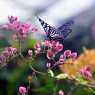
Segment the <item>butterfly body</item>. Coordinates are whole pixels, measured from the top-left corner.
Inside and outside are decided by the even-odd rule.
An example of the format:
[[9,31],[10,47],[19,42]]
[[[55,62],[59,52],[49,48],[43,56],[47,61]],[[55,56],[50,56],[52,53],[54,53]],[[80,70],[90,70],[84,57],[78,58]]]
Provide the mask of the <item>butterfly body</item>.
[[58,28],[57,29],[51,26],[45,22],[40,18],[38,18],[38,19],[41,24],[43,28],[46,33],[47,37],[51,40],[64,40],[66,36],[67,38],[68,34],[72,32],[72,28],[71,27],[74,22],[72,21],[73,20],[69,21]]

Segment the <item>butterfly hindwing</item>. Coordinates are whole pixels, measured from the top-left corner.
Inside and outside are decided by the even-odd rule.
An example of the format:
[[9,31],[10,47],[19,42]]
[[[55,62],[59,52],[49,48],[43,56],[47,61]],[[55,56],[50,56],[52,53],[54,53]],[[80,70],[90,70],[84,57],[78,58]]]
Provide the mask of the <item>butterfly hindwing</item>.
[[74,22],[75,21],[71,20],[65,23],[56,30],[59,31],[61,36],[63,36],[63,39],[67,37],[70,32],[71,34],[72,30],[72,24],[74,24]]

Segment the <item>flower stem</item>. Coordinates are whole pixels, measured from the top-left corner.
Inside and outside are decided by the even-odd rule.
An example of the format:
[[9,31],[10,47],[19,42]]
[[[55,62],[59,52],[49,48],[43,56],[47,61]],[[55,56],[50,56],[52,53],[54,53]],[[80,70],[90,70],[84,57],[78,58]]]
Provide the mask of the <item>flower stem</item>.
[[56,81],[55,86],[53,90],[53,95],[56,95],[57,87],[58,87],[58,83],[59,81],[57,79],[57,83]]
[[30,66],[30,67],[34,72],[39,74],[42,75],[47,75],[45,73],[38,71],[31,65]]
[[19,53],[21,56],[21,40],[19,40]]
[[19,54],[21,58],[23,58],[22,51],[22,47],[21,40],[19,40]]

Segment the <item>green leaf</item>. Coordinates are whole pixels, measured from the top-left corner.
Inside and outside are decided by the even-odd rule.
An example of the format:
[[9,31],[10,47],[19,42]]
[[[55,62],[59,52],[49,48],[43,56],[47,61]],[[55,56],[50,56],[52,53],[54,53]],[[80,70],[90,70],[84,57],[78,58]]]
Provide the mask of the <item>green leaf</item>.
[[66,74],[60,73],[62,74],[58,74],[55,78],[60,79],[64,79],[68,78],[68,75]]
[[52,70],[50,69],[49,68],[48,73],[51,77],[54,77],[54,74]]

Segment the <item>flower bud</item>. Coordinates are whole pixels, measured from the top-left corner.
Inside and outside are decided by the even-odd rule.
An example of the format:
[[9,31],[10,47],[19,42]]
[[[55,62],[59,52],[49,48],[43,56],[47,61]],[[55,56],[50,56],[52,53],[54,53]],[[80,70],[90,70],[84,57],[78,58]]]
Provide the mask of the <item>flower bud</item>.
[[47,53],[47,58],[50,59],[54,56],[54,52],[52,50],[48,50]]
[[73,52],[70,57],[73,59],[76,59],[77,57],[77,53],[75,52]]
[[24,86],[20,86],[19,88],[19,92],[21,95],[25,95],[27,91],[25,87]]
[[32,50],[28,50],[28,54],[31,58],[33,54]]
[[51,63],[47,63],[46,65],[48,69],[49,68],[51,67]]
[[60,90],[58,94],[59,95],[64,95],[64,94],[63,90]]
[[66,57],[70,57],[71,55],[71,50],[65,50],[64,53],[65,58]]

